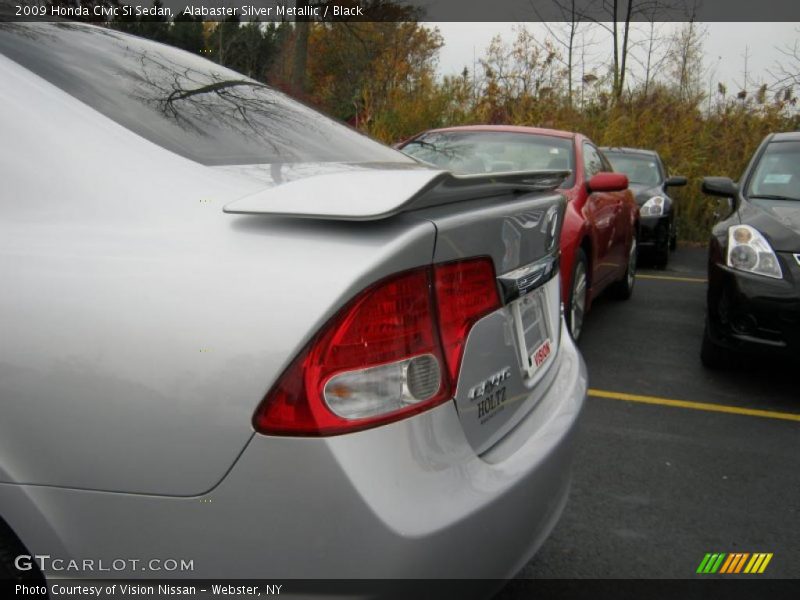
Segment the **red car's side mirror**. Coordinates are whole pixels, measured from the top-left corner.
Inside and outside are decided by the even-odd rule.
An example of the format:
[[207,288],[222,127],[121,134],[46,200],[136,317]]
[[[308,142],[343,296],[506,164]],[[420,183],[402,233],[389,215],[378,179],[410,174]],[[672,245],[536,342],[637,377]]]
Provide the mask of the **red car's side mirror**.
[[628,186],[628,178],[624,173],[606,172],[601,172],[596,174],[588,181],[587,185],[590,192],[612,192],[625,190]]

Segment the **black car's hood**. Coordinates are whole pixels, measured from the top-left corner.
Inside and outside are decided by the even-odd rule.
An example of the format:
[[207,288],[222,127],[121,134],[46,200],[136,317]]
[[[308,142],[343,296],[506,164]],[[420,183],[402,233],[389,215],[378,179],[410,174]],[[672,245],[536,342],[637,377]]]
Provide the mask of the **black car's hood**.
[[629,184],[629,188],[633,194],[638,205],[641,206],[648,200],[653,197],[659,195],[666,198],[667,197],[662,187],[657,185],[653,186],[646,184],[642,184],[630,182]]
[[786,200],[753,199],[742,203],[740,211],[741,223],[750,224],[764,234],[770,242],[774,250],[784,252],[800,252],[800,201]]

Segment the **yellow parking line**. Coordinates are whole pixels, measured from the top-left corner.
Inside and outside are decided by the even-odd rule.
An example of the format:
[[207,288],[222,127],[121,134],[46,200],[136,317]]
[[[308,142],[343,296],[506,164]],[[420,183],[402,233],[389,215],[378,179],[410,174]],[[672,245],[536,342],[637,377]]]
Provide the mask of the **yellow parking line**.
[[786,420],[800,422],[800,414],[739,407],[719,404],[695,402],[689,401],[668,399],[651,396],[638,395],[593,389],[589,389],[588,395],[592,397],[627,401],[689,409],[734,414],[767,418]]
[[703,278],[678,277],[672,276],[663,276],[653,275],[637,274],[635,278],[640,279],[665,280],[670,281],[689,282],[700,283],[707,283],[707,279]]

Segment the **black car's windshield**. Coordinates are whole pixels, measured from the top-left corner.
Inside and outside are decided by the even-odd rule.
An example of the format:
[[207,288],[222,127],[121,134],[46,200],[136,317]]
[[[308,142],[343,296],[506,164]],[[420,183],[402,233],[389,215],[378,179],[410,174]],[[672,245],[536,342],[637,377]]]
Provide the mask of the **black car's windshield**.
[[761,198],[800,201],[800,141],[782,141],[769,143],[765,149],[748,181],[746,195],[751,198]]
[[611,163],[615,171],[626,174],[631,183],[640,184],[651,186],[658,186],[663,180],[663,176],[658,161],[655,156],[642,154],[623,153],[610,151],[604,151],[605,155]]
[[[402,148],[403,152],[421,161],[461,174],[472,174],[540,170],[570,170],[574,172],[573,143],[571,139],[552,136],[512,132],[472,131],[429,132],[413,140]],[[560,187],[567,188],[572,187],[574,179],[573,174]]]
[[204,59],[165,45],[121,34],[109,29],[64,22],[60,23],[0,23],[0,52],[133,132],[173,152],[206,165],[248,164],[287,162],[411,162],[401,154],[327,118],[263,84]]

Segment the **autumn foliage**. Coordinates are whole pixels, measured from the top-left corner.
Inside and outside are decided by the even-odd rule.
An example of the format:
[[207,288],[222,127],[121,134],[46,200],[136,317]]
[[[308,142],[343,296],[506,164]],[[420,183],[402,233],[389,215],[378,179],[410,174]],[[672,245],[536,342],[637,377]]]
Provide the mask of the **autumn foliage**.
[[719,205],[700,193],[700,179],[706,175],[725,175],[737,179],[760,141],[769,132],[796,129],[799,123],[791,93],[767,94],[765,86],[750,98],[730,97],[716,89],[713,97],[701,90],[690,70],[700,68],[699,56],[678,55],[664,63],[665,77],[631,85],[616,99],[611,76],[602,73],[598,76],[582,76],[569,94],[568,78],[558,49],[548,39],[537,40],[523,27],[510,45],[496,38],[480,59],[476,75],[466,70],[458,76],[436,78],[436,58],[443,41],[437,29],[416,23],[361,23],[356,25],[314,25],[309,48],[310,95],[319,108],[390,144],[429,128],[478,123],[527,125],[581,131],[600,145],[657,149],[672,173],[688,176],[690,185],[676,192],[679,218],[679,234],[682,239],[702,241],[707,235]]

